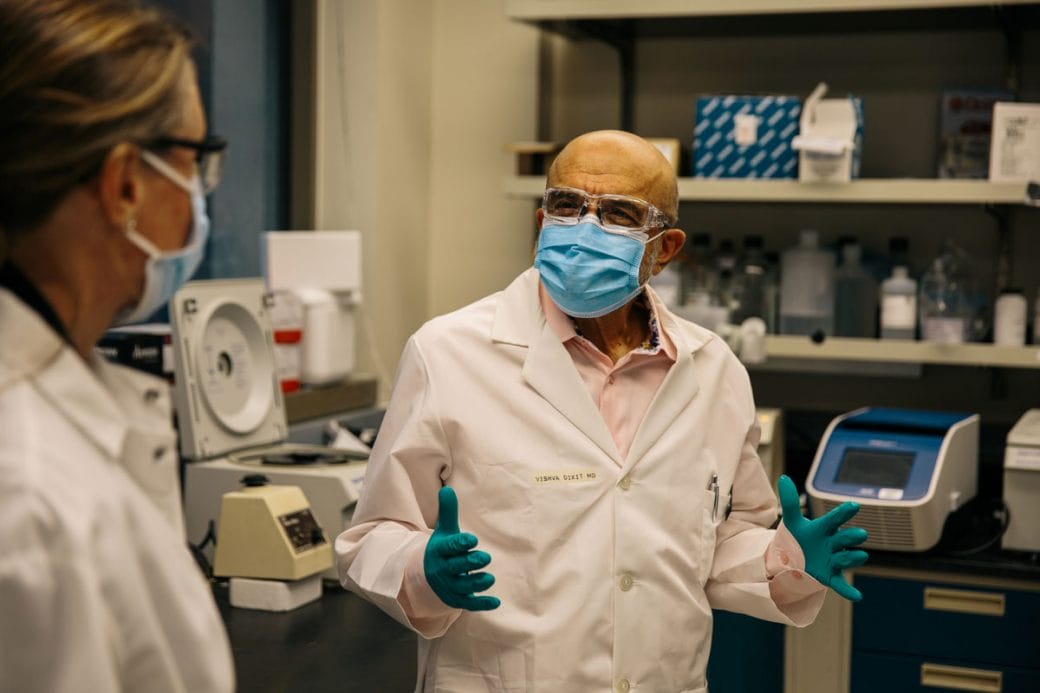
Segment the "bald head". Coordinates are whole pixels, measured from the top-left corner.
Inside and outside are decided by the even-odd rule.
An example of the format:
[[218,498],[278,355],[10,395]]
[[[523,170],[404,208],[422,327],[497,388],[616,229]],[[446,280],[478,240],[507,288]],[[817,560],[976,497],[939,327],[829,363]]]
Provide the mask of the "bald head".
[[549,187],[573,187],[595,194],[625,194],[645,199],[666,214],[673,224],[677,218],[677,184],[673,167],[658,149],[642,138],[627,132],[612,130],[602,130],[584,134],[570,141],[556,158],[549,171],[547,183]]

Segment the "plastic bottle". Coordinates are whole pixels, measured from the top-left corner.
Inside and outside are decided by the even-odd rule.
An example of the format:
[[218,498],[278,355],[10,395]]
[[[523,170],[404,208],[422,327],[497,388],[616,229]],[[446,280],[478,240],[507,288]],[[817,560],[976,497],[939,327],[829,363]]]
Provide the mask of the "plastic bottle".
[[877,335],[878,284],[874,279],[861,265],[861,246],[854,241],[842,245],[843,263],[836,271],[835,280],[835,311],[834,328],[836,336],[872,338]]
[[724,238],[719,244],[714,260],[715,270],[717,278],[713,303],[725,307],[730,311],[733,307],[733,277],[736,270],[737,262],[733,241]]
[[840,267],[844,261],[844,247],[850,244],[858,244],[858,240],[855,236],[849,235],[841,235],[836,240],[834,249],[835,255],[836,265]]
[[908,274],[910,269],[909,258],[909,240],[905,237],[891,237],[888,244],[889,250],[889,263],[892,268],[903,266],[908,268]]
[[880,334],[881,339],[914,339],[917,316],[917,282],[909,276],[908,269],[904,264],[894,267],[891,277],[885,280],[881,285]]
[[683,305],[711,305],[712,297],[716,294],[717,275],[712,265],[710,249],[711,243],[711,237],[709,233],[699,232],[693,234],[689,246],[686,251],[683,265],[682,300]]
[[1034,302],[1032,342],[1035,345],[1040,345],[1040,288],[1038,288],[1036,298]]
[[270,312],[273,331],[273,352],[276,371],[282,393],[290,393],[299,390],[301,386],[302,358],[301,342],[303,337],[304,319],[304,307],[299,297],[292,291],[273,291],[272,296],[273,303]]
[[763,238],[759,235],[747,235],[744,240],[744,254],[735,274],[732,287],[732,297],[734,308],[732,319],[733,323],[739,325],[749,317],[759,317],[765,322],[767,331],[774,332],[776,326],[769,323],[770,311],[768,305],[769,297],[768,284],[772,277],[769,272],[763,248]]
[[767,311],[766,322],[772,332],[779,332],[779,300],[780,278],[780,254],[774,250],[765,252],[767,274],[766,293],[766,305]]
[[974,298],[975,294],[973,278],[966,253],[947,239],[941,252],[933,261],[929,269],[922,278],[919,291],[919,315],[922,340],[951,344],[959,344],[970,340],[971,322],[975,313]]
[[820,331],[828,335],[834,334],[834,259],[832,254],[818,248],[818,233],[813,230],[802,230],[799,245],[784,251],[781,258],[780,311],[780,332],[784,334],[808,335]]
[[1026,324],[1028,305],[1021,289],[1009,288],[1002,291],[995,304],[994,315],[994,344],[1004,346],[1021,346],[1025,344]]

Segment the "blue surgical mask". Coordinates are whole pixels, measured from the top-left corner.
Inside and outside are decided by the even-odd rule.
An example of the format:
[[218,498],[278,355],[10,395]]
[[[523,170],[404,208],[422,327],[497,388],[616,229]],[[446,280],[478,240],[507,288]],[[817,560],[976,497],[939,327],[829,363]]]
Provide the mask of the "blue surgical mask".
[[625,234],[606,231],[587,216],[588,221],[584,220],[574,225],[545,224],[539,236],[535,266],[550,297],[563,312],[573,317],[584,318],[601,317],[619,308],[634,298],[644,288],[640,278],[640,269],[646,245],[652,238],[641,239]]
[[146,319],[169,301],[177,290],[194,274],[201,262],[209,234],[210,223],[206,210],[206,202],[198,176],[187,181],[181,174],[150,152],[144,151],[142,156],[146,162],[177,185],[190,194],[193,214],[192,228],[187,244],[179,250],[163,252],[137,231],[133,219],[126,230],[126,236],[130,241],[148,255],[145,270],[145,285],[138,303],[117,316],[114,325],[126,325]]

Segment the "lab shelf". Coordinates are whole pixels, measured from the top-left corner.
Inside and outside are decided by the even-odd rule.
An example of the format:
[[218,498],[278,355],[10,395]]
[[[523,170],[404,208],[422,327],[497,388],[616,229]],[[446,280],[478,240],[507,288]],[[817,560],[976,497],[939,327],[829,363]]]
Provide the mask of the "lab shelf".
[[599,19],[633,19],[637,18],[727,16],[769,14],[854,12],[970,7],[1031,4],[1032,0],[1008,0],[987,2],[982,0],[739,0],[622,0],[508,0],[506,11],[512,19],[531,22],[558,20]]
[[[982,180],[908,179],[860,179],[844,184],[820,184],[804,183],[794,180],[723,180],[680,177],[678,183],[680,201],[726,202],[910,204],[1025,204],[1027,200],[1026,183],[993,183]],[[503,186],[505,193],[512,197],[540,198],[545,186],[545,178],[541,176],[509,176],[504,179]]]
[[1011,347],[977,343],[947,345],[921,341],[842,338],[828,338],[820,343],[813,342],[808,336],[766,335],[767,364],[770,359],[885,363],[932,364],[1010,368],[1040,369],[1040,346]]

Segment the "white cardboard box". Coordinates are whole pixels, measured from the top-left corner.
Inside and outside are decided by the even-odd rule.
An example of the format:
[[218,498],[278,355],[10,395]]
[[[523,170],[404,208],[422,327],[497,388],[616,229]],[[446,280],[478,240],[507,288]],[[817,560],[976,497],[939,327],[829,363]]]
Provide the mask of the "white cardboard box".
[[828,87],[825,83],[820,83],[806,101],[801,116],[800,133],[792,143],[793,148],[799,151],[799,181],[804,182],[827,182],[844,183],[858,177],[862,145],[863,118],[861,100],[852,96],[834,99],[822,99]]
[[361,233],[357,231],[267,231],[264,240],[264,274],[268,290],[323,289],[336,292],[358,292],[361,288]]
[[992,138],[989,173],[989,180],[1002,182],[1033,181],[1040,181],[1040,104],[999,102],[994,105]]

